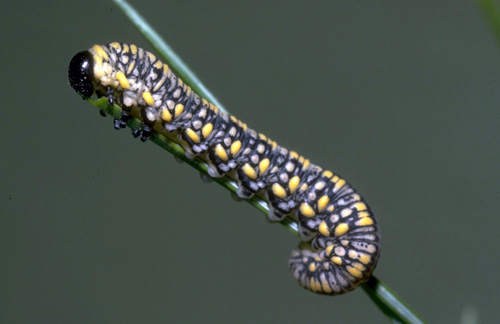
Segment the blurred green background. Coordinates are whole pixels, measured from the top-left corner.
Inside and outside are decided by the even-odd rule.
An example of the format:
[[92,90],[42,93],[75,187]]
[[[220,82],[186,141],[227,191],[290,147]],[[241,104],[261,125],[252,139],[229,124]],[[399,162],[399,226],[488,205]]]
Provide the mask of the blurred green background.
[[[478,311],[480,324],[497,322],[500,314],[499,254],[500,114],[500,50],[481,11],[473,1],[422,1],[415,3],[360,1],[254,1],[248,2],[170,1],[132,1],[233,114],[280,143],[343,175],[370,203],[378,217],[383,233],[383,252],[375,273],[429,323],[459,323],[465,307]],[[113,131],[111,118],[100,118],[96,108],[80,99],[67,84],[67,66],[73,54],[94,44],[120,40],[151,49],[111,1],[11,1],[2,3],[0,17],[2,43],[0,175],[0,323],[389,323],[361,289],[340,297],[317,296],[299,287],[288,272],[286,259],[299,240],[280,225],[266,223],[264,216],[247,204],[234,202],[220,186],[202,183],[197,173],[153,144],[133,140],[128,131]]]

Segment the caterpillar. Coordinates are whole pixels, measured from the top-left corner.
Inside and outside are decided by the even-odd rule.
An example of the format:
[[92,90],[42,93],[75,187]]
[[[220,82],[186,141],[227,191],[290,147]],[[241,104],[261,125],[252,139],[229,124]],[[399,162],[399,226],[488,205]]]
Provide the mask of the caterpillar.
[[86,99],[95,94],[99,97],[106,97],[110,104],[118,104],[122,109],[121,117],[114,119],[114,128],[122,129],[133,116],[142,121],[142,128],[133,132],[134,137],[139,137],[144,141],[156,130],[169,133],[184,148],[189,159],[198,156],[209,165],[209,176],[216,177],[227,175],[238,183],[237,195],[242,198],[249,198],[257,194],[264,198],[269,206],[268,218],[272,221],[279,221],[290,215],[297,222],[301,243],[291,254],[288,264],[293,277],[305,288],[320,294],[337,295],[350,291],[368,280],[377,263],[380,252],[380,233],[376,218],[364,199],[340,176],[318,166],[297,153],[279,146],[276,142],[253,130],[233,116],[223,112],[197,94],[153,54],[134,45],[114,42],[105,45],[95,45],[86,51],[77,53],[70,62],[68,73],[69,83],[79,95]]

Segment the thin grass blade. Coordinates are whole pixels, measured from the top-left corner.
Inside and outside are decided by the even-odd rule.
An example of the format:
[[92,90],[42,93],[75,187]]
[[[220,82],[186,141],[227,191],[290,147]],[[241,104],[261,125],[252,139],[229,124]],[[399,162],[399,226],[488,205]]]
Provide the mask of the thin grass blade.
[[363,289],[379,308],[384,313],[395,323],[424,324],[425,322],[414,312],[390,289],[385,284],[378,280],[375,276],[371,276],[369,280],[362,287]]

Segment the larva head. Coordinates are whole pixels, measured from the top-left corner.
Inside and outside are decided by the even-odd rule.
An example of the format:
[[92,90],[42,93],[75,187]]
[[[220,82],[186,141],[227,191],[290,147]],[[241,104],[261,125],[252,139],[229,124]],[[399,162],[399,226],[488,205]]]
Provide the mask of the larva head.
[[72,59],[69,66],[68,73],[69,83],[77,93],[85,99],[89,98],[94,92],[93,80],[94,76],[93,68],[94,64],[93,55],[88,51],[84,51],[76,54]]

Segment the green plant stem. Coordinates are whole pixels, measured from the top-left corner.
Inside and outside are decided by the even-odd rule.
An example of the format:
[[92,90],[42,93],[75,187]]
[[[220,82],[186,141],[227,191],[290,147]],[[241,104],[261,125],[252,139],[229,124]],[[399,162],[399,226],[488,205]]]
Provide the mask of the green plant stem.
[[384,284],[378,280],[375,276],[371,276],[367,282],[362,287],[363,289],[379,308],[383,312],[390,318],[399,323],[423,324],[425,322],[415,313],[391,290]]

